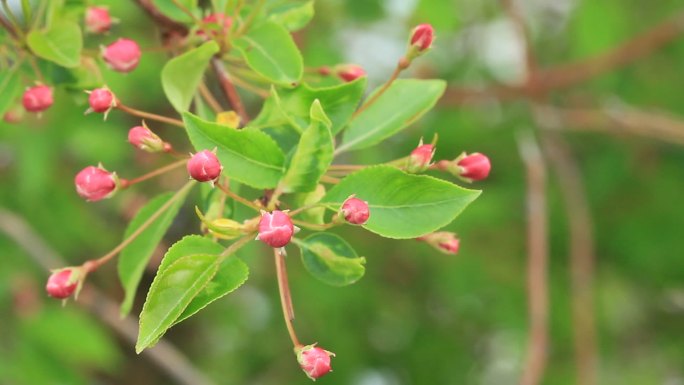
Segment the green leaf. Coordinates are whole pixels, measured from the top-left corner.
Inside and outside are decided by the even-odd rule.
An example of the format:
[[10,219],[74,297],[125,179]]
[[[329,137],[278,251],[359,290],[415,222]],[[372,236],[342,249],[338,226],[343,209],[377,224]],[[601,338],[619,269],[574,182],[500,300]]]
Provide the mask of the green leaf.
[[375,102],[353,119],[344,134],[341,145],[336,149],[336,153],[370,147],[395,134],[418,119],[433,107],[444,92],[446,87],[446,82],[438,80],[401,79],[394,82]]
[[[152,254],[174,219],[181,207],[189,189],[186,189],[163,213],[144,230],[127,246],[123,250],[118,259],[118,272],[125,294],[120,311],[123,317],[130,312],[140,280]],[[148,202],[145,206],[141,208],[129,224],[124,234],[125,240],[161,208],[173,198],[174,193],[170,192],[158,196]]]
[[217,148],[217,155],[224,168],[223,173],[228,176],[256,188],[271,188],[276,186],[283,174],[284,155],[279,147],[267,134],[254,130],[236,130],[223,125],[205,121],[189,113],[183,113],[183,117],[190,140],[197,151]]
[[[205,287],[191,302],[183,312],[173,323],[173,325],[177,324],[193,315],[205,307],[212,302],[228,294],[236,289],[240,286],[247,280],[249,272],[248,268],[244,262],[236,257],[232,256],[224,260],[219,267],[217,273],[213,278]],[[216,255],[220,254],[224,251],[224,247],[208,238],[196,235],[191,235],[185,237],[173,245],[167,252],[158,269],[158,275],[163,273],[168,267],[181,258],[189,255],[200,254]]]
[[156,276],[150,288],[140,316],[139,333],[135,349],[137,354],[157,342],[162,335],[168,330],[196,296],[200,293],[214,276],[218,269],[217,256],[211,255],[198,254],[181,257]]
[[267,99],[260,113],[249,126],[276,126],[290,124],[296,126],[300,132],[309,125],[310,106],[315,100],[319,100],[323,109],[332,122],[331,131],[334,137],[349,121],[357,107],[366,88],[366,78],[362,77],[354,81],[330,87],[318,88],[313,88],[305,83],[293,89],[272,89],[271,95]]
[[30,32],[27,37],[27,44],[33,53],[42,58],[68,68],[79,66],[82,47],[83,43],[81,30],[77,24],[69,21],[62,21],[52,24],[51,29],[43,30],[35,30]]
[[305,27],[312,19],[314,15],[314,0],[308,0],[306,1],[290,1],[284,4],[274,7],[270,11],[269,19],[281,25],[290,31],[296,31]]
[[[325,196],[326,190],[323,184],[319,184],[314,191],[306,193],[299,193],[294,195],[294,207],[302,207],[311,205],[317,203]],[[306,222],[317,224],[324,224],[324,217],[326,208],[322,205],[319,206],[310,208],[300,213],[298,218]]]
[[[174,0],[158,0],[153,0],[153,3],[160,12],[166,16],[172,19],[180,22],[187,23],[193,22],[193,19],[186,13],[176,4],[174,4]],[[198,8],[197,6],[198,0],[175,0],[178,3],[184,7],[192,12]]]
[[365,271],[364,265],[366,261],[364,257],[359,257],[349,243],[337,235],[330,233],[316,233],[301,241],[295,241],[300,248],[302,261],[306,269],[316,278],[330,285],[337,286],[345,286],[356,282],[364,275]]
[[242,36],[235,41],[236,48],[241,52],[249,67],[272,82],[282,85],[295,86],[301,79],[303,72],[303,59],[289,32],[283,27],[274,22],[270,21],[249,30],[246,35]]
[[0,116],[3,116],[7,110],[8,110],[17,102],[17,98],[20,94],[22,89],[21,86],[21,76],[18,76],[18,67],[0,72],[0,95],[3,95],[0,98]]
[[165,64],[161,72],[162,85],[166,96],[176,111],[180,113],[188,110],[198,86],[202,80],[203,75],[210,60],[219,50],[218,44],[214,41],[210,41],[170,60]]
[[437,230],[453,221],[465,207],[479,196],[480,191],[465,189],[443,180],[424,175],[411,175],[390,166],[377,166],[367,168],[349,175],[331,189],[322,201],[336,211],[350,195],[355,194],[360,199],[368,201],[371,217],[363,227],[384,237],[402,239],[415,238]]
[[314,191],[319,180],[329,167],[333,157],[333,140],[330,130],[331,123],[322,108],[320,103],[317,99],[311,106],[311,122],[309,126],[302,134],[298,145],[290,163],[289,167],[280,183],[280,187],[284,193]]

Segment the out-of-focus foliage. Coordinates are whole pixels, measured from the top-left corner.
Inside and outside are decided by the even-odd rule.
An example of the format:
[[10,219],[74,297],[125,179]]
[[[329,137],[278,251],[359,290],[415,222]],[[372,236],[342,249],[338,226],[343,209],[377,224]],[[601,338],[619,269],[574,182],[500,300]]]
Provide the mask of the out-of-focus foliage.
[[[459,256],[444,256],[413,240],[386,241],[360,229],[345,229],[343,235],[366,260],[366,277],[350,287],[331,287],[309,276],[296,254],[287,258],[299,336],[335,352],[334,374],[321,381],[331,384],[515,384],[520,374],[529,326],[527,316],[524,193],[524,172],[517,152],[516,133],[535,125],[523,102],[492,101],[464,106],[441,106],[410,127],[407,135],[390,139],[382,146],[348,153],[348,162],[368,163],[389,160],[409,153],[421,136],[428,138],[440,131],[436,159],[452,159],[462,150],[488,153],[494,166],[490,179],[478,185],[486,191],[448,230],[459,232],[462,242]],[[681,235],[684,206],[678,204],[684,189],[684,149],[678,145],[626,135],[567,133],[585,181],[595,227],[597,258],[595,297],[600,349],[599,383],[636,385],[684,382],[684,239]],[[20,124],[0,123],[0,205],[24,217],[54,249],[75,265],[115,246],[143,196],[153,196],[148,186],[137,186],[107,202],[87,205],[73,192],[73,174],[94,159],[135,175],[153,168],[158,159],[131,151],[124,135],[138,120],[113,112],[105,124],[98,115],[82,116],[84,94],[59,92],[56,105],[40,119],[28,115]],[[355,62],[366,68],[372,86],[386,79],[404,48],[410,27],[420,22],[432,22],[437,30],[437,45],[412,71],[418,76],[448,79],[450,85],[477,85],[518,80],[523,70],[522,53],[511,23],[496,0],[316,0],[313,23],[296,34],[307,66]],[[115,336],[103,322],[71,303],[65,309],[45,297],[42,287],[47,275],[10,239],[0,234],[0,384],[166,384],[172,381],[143,355],[133,355],[133,347]],[[251,245],[237,253],[250,266],[251,280],[231,296],[215,302],[199,315],[170,330],[166,337],[186,353],[192,362],[218,384],[307,384],[295,363],[281,318],[271,257],[258,245]],[[543,66],[561,64],[603,52],[683,9],[681,2],[623,0],[529,1],[520,1],[531,26],[536,52]],[[684,37],[637,62],[553,95],[554,100],[595,104],[622,103],[684,116],[681,94]],[[572,347],[567,223],[559,190],[552,174],[550,181],[550,228],[551,350],[544,385],[576,384]],[[145,52],[138,70],[126,75],[105,71],[106,81],[120,98],[141,109],[174,115],[162,91],[160,71],[166,58],[162,52]],[[159,46],[151,21],[133,2],[103,1],[122,22],[113,28],[114,37],[124,33],[142,37],[142,48]],[[88,278],[118,302],[124,297],[111,265]],[[172,226],[167,246],[197,224],[187,209]],[[153,127],[171,141],[182,136],[172,128]],[[141,284],[149,287],[155,266],[149,267]],[[112,38],[88,39],[88,50]],[[256,100],[247,100],[253,117],[258,111]],[[137,298],[133,313],[138,314],[143,298]]]

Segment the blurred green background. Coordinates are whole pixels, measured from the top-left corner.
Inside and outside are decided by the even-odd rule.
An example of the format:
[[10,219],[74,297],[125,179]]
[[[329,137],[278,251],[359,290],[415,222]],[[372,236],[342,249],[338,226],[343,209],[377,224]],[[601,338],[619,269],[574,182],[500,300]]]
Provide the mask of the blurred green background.
[[[452,159],[462,151],[487,153],[494,167],[489,179],[475,185],[485,193],[447,229],[458,233],[462,241],[458,256],[445,256],[416,241],[387,241],[355,227],[339,230],[367,260],[367,275],[352,287],[332,288],[312,278],[303,268],[294,249],[288,260],[298,333],[305,342],[317,342],[338,355],[333,361],[334,372],[320,381],[326,384],[390,385],[409,384],[516,384],[523,366],[529,329],[526,289],[525,173],[516,142],[518,133],[538,129],[525,101],[500,101],[493,99],[467,104],[444,103],[403,133],[375,148],[346,155],[344,163],[371,163],[405,156],[423,136],[440,135],[436,159]],[[598,384],[684,384],[684,206],[679,204],[684,188],[684,150],[674,142],[624,134],[564,131],[584,180],[594,226],[596,265],[593,312],[598,333]],[[54,106],[39,119],[27,115],[19,124],[0,123],[0,206],[24,219],[49,246],[73,265],[101,255],[118,243],[128,219],[148,196],[176,185],[177,177],[138,186],[107,201],[87,204],[74,193],[73,177],[82,167],[99,162],[126,177],[138,175],[165,161],[135,152],[126,141],[126,131],[140,121],[116,111],[104,123],[99,115],[83,116],[83,98],[59,91]],[[403,51],[411,27],[429,21],[439,35],[432,53],[420,59],[407,76],[446,78],[452,86],[482,86],[495,83],[516,84],[524,72],[523,52],[515,28],[497,0],[317,0],[315,21],[296,36],[309,67],[354,61],[366,68],[372,86],[385,80]],[[43,294],[47,273],[14,240],[0,233],[0,384],[171,384],[177,381],[145,355],[135,356],[133,346],[91,312],[70,301],[65,307]],[[170,331],[164,338],[179,349],[214,384],[309,384],[296,364],[281,316],[271,254],[256,243],[240,253],[251,268],[251,279],[241,288]],[[681,1],[602,0],[518,1],[528,22],[537,57],[542,66],[553,66],[598,55],[683,11]],[[564,105],[624,105],[683,117],[684,39],[676,40],[631,64],[552,93],[552,102]],[[549,357],[543,385],[578,384],[574,357],[567,221],[561,189],[551,169],[548,188],[550,253],[549,270]],[[120,99],[139,109],[173,115],[160,86],[159,74],[165,55],[146,51],[138,70],[126,75],[104,71],[108,83]],[[86,39],[86,47],[94,49],[118,36],[138,38],[143,48],[158,46],[156,32],[147,16],[131,1],[103,1],[121,21],[108,36]],[[88,278],[113,301],[120,301],[123,294],[111,263]],[[197,221],[188,205],[165,240],[166,247],[188,232],[197,232]],[[176,128],[150,125],[184,150],[189,150]],[[150,265],[135,309],[137,314],[156,267]],[[259,100],[247,97],[252,115],[258,113]]]

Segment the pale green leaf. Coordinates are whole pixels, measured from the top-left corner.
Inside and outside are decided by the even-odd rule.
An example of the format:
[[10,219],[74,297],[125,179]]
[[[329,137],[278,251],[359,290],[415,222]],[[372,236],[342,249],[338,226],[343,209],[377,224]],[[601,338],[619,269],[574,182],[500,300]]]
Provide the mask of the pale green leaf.
[[30,49],[35,55],[64,67],[70,68],[79,66],[81,57],[81,52],[83,44],[81,30],[77,24],[69,21],[60,21],[52,24],[50,28],[46,30],[33,30],[27,36],[26,41]]
[[269,19],[281,25],[291,31],[296,31],[305,27],[310,22],[314,15],[314,0],[307,0],[305,1],[289,1],[272,8],[271,7]]
[[198,86],[202,80],[203,75],[210,60],[219,50],[218,44],[214,41],[210,41],[198,47],[188,51],[166,62],[161,72],[161,78],[163,89],[167,98],[170,102],[176,111],[180,113],[188,110]]

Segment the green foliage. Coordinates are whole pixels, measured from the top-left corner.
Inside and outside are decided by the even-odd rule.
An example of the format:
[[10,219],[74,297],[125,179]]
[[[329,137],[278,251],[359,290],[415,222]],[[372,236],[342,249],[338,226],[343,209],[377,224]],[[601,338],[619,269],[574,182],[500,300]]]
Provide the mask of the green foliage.
[[[396,81],[370,106],[353,119],[344,133],[341,145],[336,148],[337,153],[370,147],[395,134],[418,119],[432,108],[445,91],[446,83],[442,80],[430,80],[402,79]],[[373,93],[368,98],[373,98]]]
[[42,58],[55,63],[61,66],[71,68],[79,66],[81,58],[81,52],[83,44],[81,31],[78,25],[69,21],[60,21],[52,24],[50,28],[46,30],[34,30],[29,33],[26,41],[32,52]]
[[270,8],[269,13],[269,19],[281,25],[290,31],[296,31],[302,29],[310,22],[314,15],[314,0],[297,0],[284,2],[280,1],[275,1],[276,5]]
[[273,83],[284,86],[295,86],[301,79],[303,72],[303,59],[289,32],[282,26],[273,22],[266,22],[248,31],[248,32],[235,41],[235,46],[241,53],[250,68]]
[[118,259],[118,272],[125,294],[120,310],[122,315],[126,315],[130,312],[140,280],[152,254],[180,209],[189,190],[186,188],[176,200],[169,205],[168,204],[174,197],[174,193],[165,193],[151,200],[142,208],[138,212],[129,224],[124,234],[124,239],[128,238],[150,218],[161,210],[163,206],[167,205],[166,210],[123,249]]
[[210,41],[196,48],[190,50],[168,61],[162,69],[161,74],[162,85],[167,98],[177,112],[181,113],[187,111],[191,103],[205,72],[211,57],[219,51],[219,47],[216,42]]
[[300,248],[302,261],[306,269],[316,278],[332,286],[344,286],[352,284],[358,281],[365,273],[365,257],[359,257],[351,245],[342,238],[332,233],[316,233],[300,241],[296,241],[297,246]]
[[224,167],[223,173],[241,182],[256,188],[271,188],[277,185],[284,172],[284,155],[276,143],[267,135],[261,132],[253,130],[235,130],[223,125],[207,122],[189,113],[184,113],[183,117],[190,140],[197,151],[216,148],[218,157]]
[[330,190],[322,200],[330,209],[337,210],[348,197],[355,194],[357,198],[368,201],[371,215],[364,228],[388,238],[415,238],[437,230],[451,223],[464,208],[479,196],[480,191],[465,189],[448,182],[425,175],[411,175],[390,166],[373,166],[357,172],[348,176]]
[[22,89],[21,84],[21,80],[18,75],[17,77],[18,67],[14,67],[14,68],[1,71],[0,74],[0,95],[3,95],[0,99],[0,115],[2,115],[13,106]]
[[[325,186],[321,184],[317,184],[315,190],[307,193],[302,193],[294,194],[295,207],[306,207],[317,203],[325,196],[326,192]],[[300,219],[307,222],[315,224],[323,224],[326,207],[322,206],[313,207],[303,211],[300,215]]]
[[321,107],[320,101],[316,100],[311,106],[311,124],[302,134],[298,145],[287,169],[279,185],[283,192],[307,192],[314,191],[320,179],[325,173],[333,159],[333,139],[330,130],[331,122]]
[[190,16],[179,7],[179,5],[189,10],[193,10],[197,9],[198,0],[152,0],[152,2],[161,13],[166,16],[174,20],[181,22],[187,23],[193,20]]

